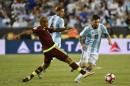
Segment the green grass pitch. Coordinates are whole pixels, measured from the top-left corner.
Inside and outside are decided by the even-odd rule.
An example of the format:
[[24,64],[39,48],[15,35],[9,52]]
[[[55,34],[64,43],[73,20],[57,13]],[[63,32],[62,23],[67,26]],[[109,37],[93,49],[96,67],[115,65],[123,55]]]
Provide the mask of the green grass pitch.
[[[23,78],[29,74],[37,67],[42,63],[43,59],[43,55],[36,55],[28,54],[30,55],[24,54],[22,55],[5,55],[0,56],[0,86],[130,86],[130,55],[100,55],[99,59],[96,66],[93,71],[97,72],[95,74],[95,75],[82,79],[80,84],[77,84],[73,82],[74,78],[78,75],[78,71],[70,72],[70,67],[66,64],[57,60],[54,60],[49,68],[46,72],[42,74],[42,79],[39,79],[37,76],[29,82],[25,83],[21,82],[22,78]],[[108,73],[113,73],[116,75],[116,79],[114,83],[112,84],[107,84],[104,80],[104,75]],[[80,54],[69,54],[72,58],[73,60],[78,61],[80,56]]]

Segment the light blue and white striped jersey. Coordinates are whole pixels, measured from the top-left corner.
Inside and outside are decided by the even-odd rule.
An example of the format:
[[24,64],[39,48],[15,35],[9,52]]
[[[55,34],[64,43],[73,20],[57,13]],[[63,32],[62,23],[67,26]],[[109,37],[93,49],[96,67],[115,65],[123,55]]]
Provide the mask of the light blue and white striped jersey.
[[91,53],[98,54],[101,40],[102,35],[104,34],[108,36],[109,36],[109,34],[106,28],[103,24],[99,24],[97,29],[93,29],[92,25],[90,25],[86,26],[82,32],[80,34],[81,37],[85,37],[86,39],[85,38],[85,43],[84,43],[86,46],[87,51]]
[[[64,23],[64,19],[59,16],[55,15],[54,16],[50,16],[48,19],[48,25],[49,29],[51,26],[55,28],[55,29],[64,28],[65,28]],[[61,33],[59,32],[55,32],[53,33],[52,34],[52,38],[55,43],[58,44],[59,47],[61,47]]]

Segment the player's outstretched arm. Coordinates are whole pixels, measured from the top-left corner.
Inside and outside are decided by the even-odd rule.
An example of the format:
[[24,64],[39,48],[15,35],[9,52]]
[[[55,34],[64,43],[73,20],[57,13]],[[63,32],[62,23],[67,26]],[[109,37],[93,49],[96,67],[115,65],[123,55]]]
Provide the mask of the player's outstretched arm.
[[54,27],[53,32],[61,32],[72,29],[73,28],[57,28],[55,29]]
[[110,36],[108,36],[108,39],[107,37],[109,45],[112,45],[112,41]]
[[33,33],[33,31],[31,30],[28,30],[24,31],[15,36],[15,39],[19,39],[22,35],[27,35],[28,33],[28,35]]

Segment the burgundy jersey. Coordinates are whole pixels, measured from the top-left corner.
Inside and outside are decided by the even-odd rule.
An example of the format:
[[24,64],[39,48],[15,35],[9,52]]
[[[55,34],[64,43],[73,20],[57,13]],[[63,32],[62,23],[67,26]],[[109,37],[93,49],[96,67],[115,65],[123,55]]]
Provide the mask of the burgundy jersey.
[[44,50],[49,48],[53,46],[54,44],[53,40],[50,33],[54,32],[53,31],[53,29],[46,28],[44,27],[39,26],[34,28],[32,29],[34,30],[32,30],[35,35],[38,36],[40,41],[42,45],[42,47]]

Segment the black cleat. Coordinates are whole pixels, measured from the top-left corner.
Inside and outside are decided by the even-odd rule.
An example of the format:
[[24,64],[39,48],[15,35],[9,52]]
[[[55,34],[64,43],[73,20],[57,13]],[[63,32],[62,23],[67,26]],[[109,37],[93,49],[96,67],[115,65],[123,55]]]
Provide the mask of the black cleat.
[[31,78],[29,76],[25,78],[21,81],[23,82],[27,82],[31,80]]
[[71,72],[74,72],[74,69],[71,69]]

